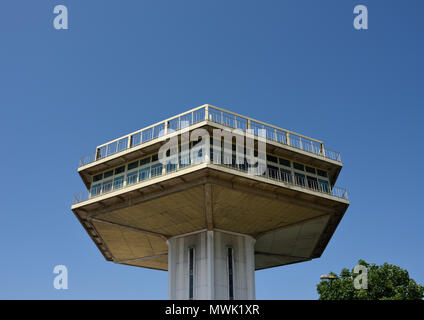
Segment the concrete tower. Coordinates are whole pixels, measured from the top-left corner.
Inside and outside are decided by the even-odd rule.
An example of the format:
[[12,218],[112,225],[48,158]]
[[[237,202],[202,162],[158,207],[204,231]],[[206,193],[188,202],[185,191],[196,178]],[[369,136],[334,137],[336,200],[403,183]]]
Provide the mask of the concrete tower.
[[[106,259],[117,263],[169,271],[169,299],[255,299],[255,270],[311,260],[320,257],[350,203],[345,190],[334,186],[342,167],[339,153],[326,149],[323,142],[209,105],[204,105],[97,147],[95,152],[81,159],[78,171],[87,189],[74,197],[73,212]],[[246,160],[248,154],[259,161],[255,164]],[[172,140],[175,147],[165,149]],[[252,174],[251,168],[261,169]]]

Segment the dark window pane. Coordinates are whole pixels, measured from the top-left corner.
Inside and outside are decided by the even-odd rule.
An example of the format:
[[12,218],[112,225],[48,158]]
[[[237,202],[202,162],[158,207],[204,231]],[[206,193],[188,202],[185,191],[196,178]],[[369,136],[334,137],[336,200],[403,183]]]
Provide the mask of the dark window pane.
[[194,248],[190,248],[189,251],[189,298],[191,301],[194,297]]
[[290,170],[280,169],[281,180],[285,182],[293,183],[292,182],[292,177],[291,172]]
[[298,170],[304,171],[304,165],[294,162],[293,163],[293,167]]
[[104,173],[104,178],[107,178],[112,176],[113,174],[113,170],[111,170],[109,171]]
[[315,168],[310,167],[306,166],[306,170],[308,173],[312,173],[315,174],[316,173]]
[[269,165],[267,166],[268,170],[268,177],[274,179],[278,179],[279,177],[279,170],[278,168],[274,166]]
[[125,166],[121,166],[121,167],[115,169],[115,175],[118,174],[123,173],[125,170]]
[[152,156],[152,162],[159,160],[158,159],[158,154],[156,154]]
[[295,181],[296,185],[303,186],[305,186],[305,175],[297,173],[295,173]]
[[307,176],[308,186],[311,189],[318,190],[318,182],[317,178],[313,177]]
[[93,177],[93,182],[95,182],[99,181],[103,179],[103,174],[98,174]]
[[233,277],[233,250],[232,248],[228,248],[228,253],[227,251],[228,257],[228,278],[229,296],[229,300],[234,300],[234,287],[233,282],[234,284]]
[[148,158],[145,158],[141,160],[140,161],[140,166],[142,166],[146,164],[150,163],[150,157],[146,157]]
[[317,174],[320,176],[324,177],[328,177],[328,176],[327,172],[319,169],[317,169]]
[[290,161],[282,158],[279,158],[279,162],[280,164],[285,166],[290,167]]
[[136,162],[133,162],[129,164],[128,165],[128,170],[131,170],[138,167],[139,162],[138,161],[134,161]]
[[330,190],[328,181],[323,180],[319,179],[319,183],[321,191],[328,193],[330,192]]
[[274,162],[274,163],[278,163],[278,158],[274,156],[270,155],[267,155],[267,161]]

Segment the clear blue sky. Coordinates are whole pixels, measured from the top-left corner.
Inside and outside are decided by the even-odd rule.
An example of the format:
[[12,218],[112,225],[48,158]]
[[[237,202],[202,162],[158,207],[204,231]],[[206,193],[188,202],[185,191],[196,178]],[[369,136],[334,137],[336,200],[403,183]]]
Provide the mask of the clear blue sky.
[[[90,152],[98,145],[199,105],[209,103],[322,140],[330,148],[341,152],[344,166],[337,184],[348,189],[351,205],[321,258],[308,262],[256,272],[257,299],[317,299],[316,286],[321,274],[354,266],[359,258],[379,264],[387,262],[406,268],[417,282],[424,283],[423,235],[424,215],[422,204],[424,179],[422,159],[424,154],[423,112],[424,96],[424,2],[420,0],[397,1],[333,0],[250,1],[244,0],[162,0],[136,1],[64,0],[46,1],[1,0],[0,7],[0,92],[2,150],[0,158],[3,182],[0,186],[0,298],[97,299],[167,299],[167,273],[106,262],[70,210],[73,194],[85,188],[76,171],[79,157]],[[353,27],[353,7],[358,4],[367,4],[369,11],[369,31],[356,31]],[[60,3],[69,8],[69,31],[58,31],[53,28],[53,7]],[[61,263],[69,269],[69,290],[55,290],[53,268]]]

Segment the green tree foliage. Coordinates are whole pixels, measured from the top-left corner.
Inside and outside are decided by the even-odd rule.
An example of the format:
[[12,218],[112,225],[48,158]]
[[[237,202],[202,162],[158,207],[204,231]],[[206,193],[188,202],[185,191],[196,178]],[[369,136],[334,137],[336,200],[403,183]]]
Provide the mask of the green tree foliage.
[[421,300],[424,296],[424,286],[417,284],[414,280],[409,277],[408,271],[397,266],[386,263],[378,267],[376,264],[370,264],[360,259],[358,264],[366,267],[368,271],[368,289],[355,289],[354,284],[354,280],[358,275],[351,270],[344,268],[339,275],[332,273],[329,274],[336,277],[331,280],[322,280],[317,286],[317,290],[321,300]]

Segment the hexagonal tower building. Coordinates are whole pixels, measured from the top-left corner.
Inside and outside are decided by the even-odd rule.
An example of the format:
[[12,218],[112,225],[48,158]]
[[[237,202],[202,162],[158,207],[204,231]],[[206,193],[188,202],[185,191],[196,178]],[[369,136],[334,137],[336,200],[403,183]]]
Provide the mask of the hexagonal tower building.
[[[128,265],[168,271],[169,299],[255,299],[255,271],[268,268],[306,261],[320,257],[349,205],[346,190],[334,186],[343,165],[339,153],[330,150],[320,141],[210,105],[204,105],[97,147],[95,152],[81,159],[78,170],[87,190],[76,195],[71,209],[107,261]],[[246,160],[248,154],[263,161],[251,162]]]

